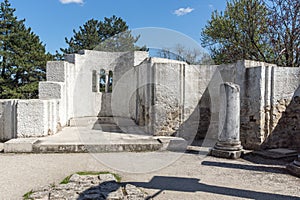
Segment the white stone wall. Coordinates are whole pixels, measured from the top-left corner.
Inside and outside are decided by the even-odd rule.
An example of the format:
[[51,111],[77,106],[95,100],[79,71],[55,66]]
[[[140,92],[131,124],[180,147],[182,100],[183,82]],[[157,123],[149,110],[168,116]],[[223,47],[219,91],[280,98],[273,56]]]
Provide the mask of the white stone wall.
[[39,137],[53,134],[61,129],[61,124],[59,118],[59,108],[60,100],[37,100],[0,100],[0,141],[6,141],[13,138],[32,137]]
[[[232,82],[239,85],[241,90],[241,139],[244,147],[255,149],[263,145],[276,147],[294,145],[300,138],[298,133],[300,129],[299,119],[300,115],[294,114],[299,112],[298,101],[300,101],[300,68],[283,68],[262,62],[248,61],[240,61],[236,63],[217,66],[213,65],[189,65],[183,62],[159,58],[148,58],[148,52],[104,52],[83,50],[78,54],[66,55],[66,61],[47,62],[47,81],[39,83],[39,100],[0,100],[0,140],[5,140],[16,137],[38,137],[56,133],[60,128],[68,125],[68,121],[72,118],[87,117],[108,117],[112,116],[131,119],[139,125],[145,132],[156,135],[176,135],[190,139],[196,137],[204,138],[206,133],[211,137],[215,137],[218,129],[219,103],[219,87],[224,82]],[[99,74],[101,69],[113,71],[113,93],[103,93],[95,90],[95,71]]]
[[[85,51],[80,55],[77,54],[71,58],[67,58],[71,61],[75,61],[75,82],[73,92],[70,96],[73,100],[73,108],[69,108],[73,111],[73,117],[98,116],[100,112],[104,113],[107,112],[100,109],[105,109],[105,107],[101,106],[103,98],[109,98],[107,97],[103,97],[101,92],[93,92],[92,89],[93,76],[92,75],[94,70],[100,72],[101,69],[113,71],[113,88],[122,77],[127,72],[133,71],[134,64],[138,64],[146,58],[149,54],[142,52],[118,52],[120,53],[113,52]],[[123,90],[125,95],[126,95],[126,90]],[[131,79],[128,81],[132,81],[135,79]],[[118,115],[123,113],[115,113]],[[120,96],[124,96],[121,93]]]
[[6,141],[8,140],[16,137],[17,124],[16,121],[16,105],[18,100],[0,100],[0,141]]
[[57,132],[61,128],[61,124],[59,122],[59,100],[19,100],[17,106],[17,137],[39,137],[44,136],[51,135]]

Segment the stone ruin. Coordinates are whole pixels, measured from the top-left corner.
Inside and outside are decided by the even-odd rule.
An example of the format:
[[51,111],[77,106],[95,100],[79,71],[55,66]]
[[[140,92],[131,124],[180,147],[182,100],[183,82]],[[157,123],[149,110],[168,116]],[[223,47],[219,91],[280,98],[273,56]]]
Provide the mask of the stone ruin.
[[55,134],[67,126],[81,126],[87,123],[96,123],[102,120],[113,119],[118,126],[125,132],[163,136],[173,136],[182,137],[190,141],[207,137],[216,138],[218,131],[219,101],[220,85],[225,82],[231,82],[240,86],[240,139],[243,147],[247,149],[274,148],[284,147],[293,148],[299,148],[300,140],[300,68],[280,67],[267,63],[244,60],[232,64],[214,65],[190,65],[184,62],[159,58],[149,57],[148,53],[139,51],[131,52],[105,52],[85,50],[77,54],[67,55],[65,61],[52,61],[47,63],[47,81],[39,83],[39,99],[27,100],[10,99],[0,101],[0,141],[6,141],[13,138],[34,137],[41,137]]

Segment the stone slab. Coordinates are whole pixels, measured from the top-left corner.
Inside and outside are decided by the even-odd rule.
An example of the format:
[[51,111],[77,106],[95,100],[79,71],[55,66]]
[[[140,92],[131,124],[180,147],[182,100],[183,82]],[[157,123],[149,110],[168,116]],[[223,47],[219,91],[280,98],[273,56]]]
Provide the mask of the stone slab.
[[19,138],[17,139],[12,139],[4,143],[4,152],[7,153],[29,153],[33,151],[33,147],[34,143],[39,139],[35,138]]
[[297,156],[297,151],[283,148],[278,148],[276,149],[271,149],[267,151],[277,153],[279,154],[290,155],[292,155],[290,154],[295,155],[296,154]]
[[291,163],[287,165],[286,168],[291,174],[296,176],[300,178],[300,167],[294,164],[295,163]]
[[175,139],[170,140],[169,145],[168,143],[167,150],[169,151],[182,152],[186,151],[188,145],[187,141],[182,138],[173,138]]
[[155,137],[153,138],[155,138],[161,142],[163,146],[161,150],[173,151],[178,152],[182,152],[186,151],[188,146],[188,142],[185,139],[177,137],[159,136]]
[[31,139],[29,138],[20,138],[12,140],[7,143],[5,148],[5,152],[24,153],[24,152],[45,153],[78,153],[93,152],[97,153],[104,152],[132,152],[155,151],[162,149],[162,143],[156,139],[150,136],[137,135],[131,134],[120,133],[110,132],[104,132],[100,130],[92,130],[87,128],[79,127],[66,127],[59,133],[51,136]]
[[0,152],[3,152],[4,150],[4,143],[0,143]]
[[98,119],[97,117],[84,117],[82,118],[73,118],[69,120],[69,126],[74,127],[84,127],[92,124],[92,125],[96,123]]
[[226,151],[212,148],[210,151],[209,155],[216,157],[223,158],[232,159],[236,159],[240,158],[243,152],[242,150],[240,151]]
[[33,151],[31,152],[38,153],[86,153],[90,152],[91,153],[124,152],[140,152],[155,151],[160,150],[161,146],[162,146],[160,143],[147,141],[143,142],[134,141],[136,142],[127,143],[123,143],[101,144],[102,143],[95,144],[91,144],[77,143],[79,144],[71,143],[64,143],[66,144],[58,143],[38,143],[33,146]]
[[[262,150],[258,151],[253,151],[252,153],[255,155],[259,155],[263,157],[275,159],[287,158],[291,157],[295,157],[297,156],[297,152],[295,150],[292,154],[292,151],[282,150],[276,151],[278,150],[273,151],[267,150]],[[286,154],[282,153],[285,152],[288,154]],[[287,153],[288,151],[289,153]]]

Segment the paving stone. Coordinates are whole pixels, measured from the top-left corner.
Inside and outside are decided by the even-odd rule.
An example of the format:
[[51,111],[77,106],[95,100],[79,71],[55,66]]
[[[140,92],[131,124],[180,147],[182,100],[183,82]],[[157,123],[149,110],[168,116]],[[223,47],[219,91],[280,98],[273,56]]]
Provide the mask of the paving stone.
[[69,180],[70,182],[66,184],[62,184],[43,187],[33,192],[29,197],[30,198],[35,200],[42,199],[48,199],[52,200],[57,199],[76,199],[81,200],[85,199],[110,200],[138,200],[145,199],[146,195],[142,190],[131,184],[127,184],[124,186],[116,181],[115,177],[111,174],[89,175],[83,175],[73,174]]
[[268,150],[268,151],[280,154],[289,155],[293,154],[297,154],[297,151],[283,148],[279,148],[275,149],[272,149]]

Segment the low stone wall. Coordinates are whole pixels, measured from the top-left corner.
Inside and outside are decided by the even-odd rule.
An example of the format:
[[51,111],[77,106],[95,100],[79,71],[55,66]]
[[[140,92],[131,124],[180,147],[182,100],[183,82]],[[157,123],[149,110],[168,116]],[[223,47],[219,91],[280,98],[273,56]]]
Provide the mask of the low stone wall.
[[17,133],[16,111],[17,100],[0,100],[0,141],[6,141],[12,138],[15,138]]
[[13,138],[34,137],[39,137],[53,134],[58,132],[61,128],[59,113],[59,108],[60,100],[37,100],[0,100],[0,141],[6,141]]
[[59,100],[19,100],[17,106],[17,137],[39,137],[44,136],[51,135],[55,133],[62,128],[59,119]]

